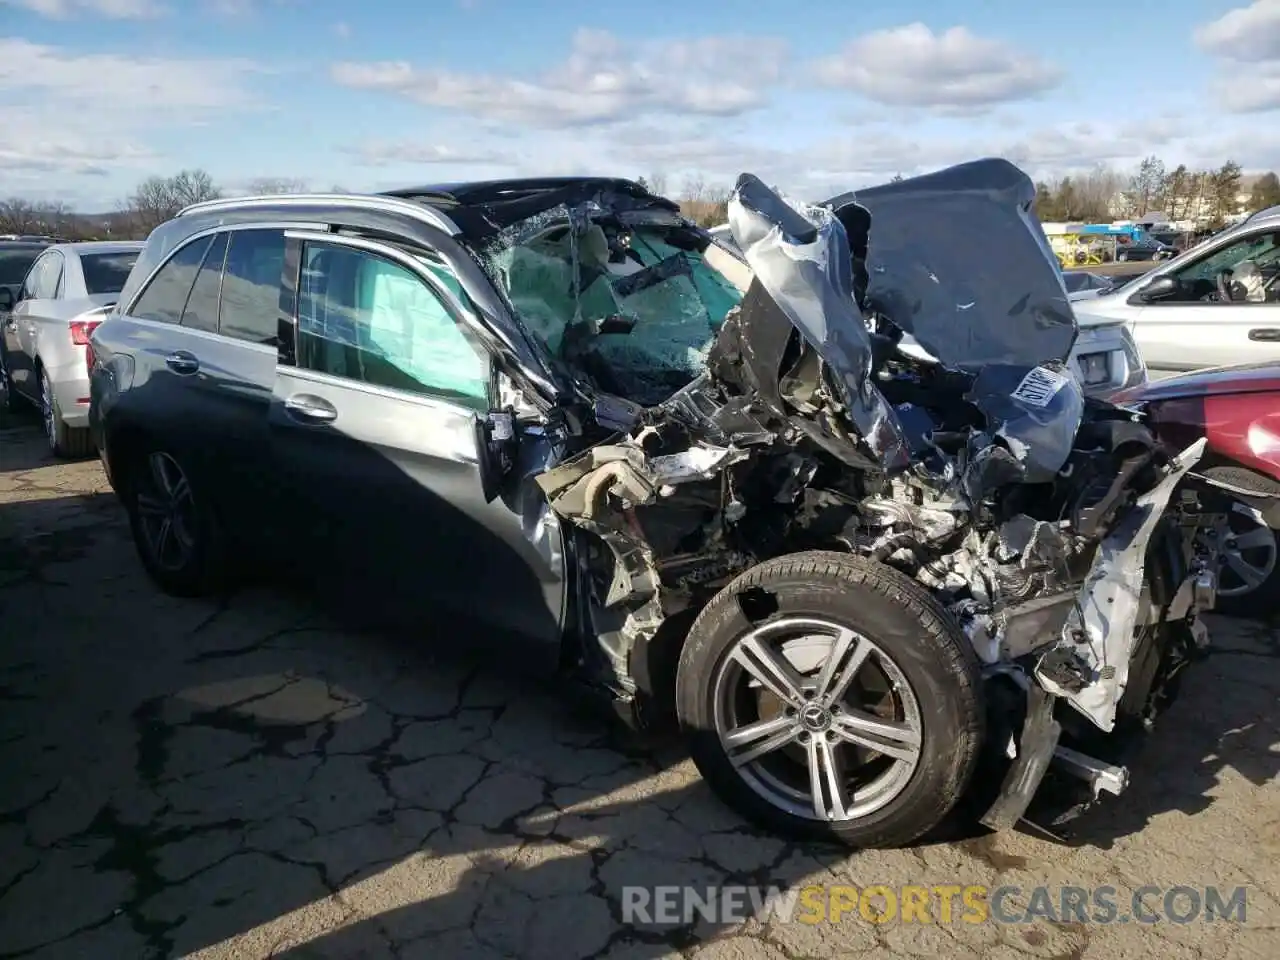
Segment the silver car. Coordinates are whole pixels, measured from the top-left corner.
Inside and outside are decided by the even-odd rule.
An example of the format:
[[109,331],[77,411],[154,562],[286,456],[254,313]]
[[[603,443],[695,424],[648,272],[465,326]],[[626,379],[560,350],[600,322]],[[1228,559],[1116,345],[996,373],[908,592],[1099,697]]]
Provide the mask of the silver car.
[[144,244],[132,241],[52,244],[34,261],[15,297],[9,289],[0,289],[0,320],[3,324],[3,347],[0,354],[9,409],[32,403],[41,411],[50,448],[57,455],[67,457],[85,456],[93,449],[87,426],[89,396],[86,351],[90,335],[116,300]]
[[1280,359],[1280,206],[1262,211],[1142,275],[1075,307],[1080,328],[1097,323],[1121,323],[1130,330],[1152,375],[1159,377],[1207,367],[1249,362],[1274,362]]

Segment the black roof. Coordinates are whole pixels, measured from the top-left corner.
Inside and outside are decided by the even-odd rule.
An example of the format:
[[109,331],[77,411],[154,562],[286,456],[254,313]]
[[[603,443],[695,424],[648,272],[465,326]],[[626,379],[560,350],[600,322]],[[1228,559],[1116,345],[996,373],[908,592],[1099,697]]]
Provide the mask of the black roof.
[[416,200],[433,204],[466,206],[519,200],[568,190],[587,191],[605,190],[642,197],[652,196],[640,183],[623,178],[585,177],[572,177],[510,178],[481,181],[458,182],[403,188],[385,191],[383,195]]
[[611,210],[662,209],[678,214],[679,205],[674,201],[652,194],[637,182],[623,178],[573,177],[520,178],[430,185],[386,191],[380,195],[411,200],[437,207],[451,217],[466,236],[473,241],[482,241],[505,228],[559,206],[573,207],[592,200]]

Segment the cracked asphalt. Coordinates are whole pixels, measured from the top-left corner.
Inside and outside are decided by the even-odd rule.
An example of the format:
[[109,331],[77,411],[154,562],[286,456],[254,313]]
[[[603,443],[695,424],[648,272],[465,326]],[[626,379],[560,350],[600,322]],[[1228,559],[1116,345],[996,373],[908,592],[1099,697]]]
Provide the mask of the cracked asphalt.
[[[466,643],[464,636],[408,637],[354,632],[328,619],[304,596],[254,587],[223,605],[166,598],[147,582],[136,559],[125,522],[96,461],[59,465],[48,458],[32,421],[0,420],[0,957],[63,958],[467,958],[771,960],[870,956],[1069,960],[1277,958],[1280,950],[1280,632],[1258,624],[1213,622],[1219,653],[1193,673],[1138,764],[1128,793],[1078,822],[1069,844],[1020,833],[965,836],[904,851],[859,853],[787,843],[752,831],[713,799],[675,743],[645,743],[575,709],[569,693],[523,684],[517,664],[477,664],[440,652]],[[628,926],[622,922],[620,890],[626,885],[809,884],[1113,885],[1124,893],[1146,884],[1247,886],[1248,922],[1103,926],[1041,921],[1031,925],[866,923]]]

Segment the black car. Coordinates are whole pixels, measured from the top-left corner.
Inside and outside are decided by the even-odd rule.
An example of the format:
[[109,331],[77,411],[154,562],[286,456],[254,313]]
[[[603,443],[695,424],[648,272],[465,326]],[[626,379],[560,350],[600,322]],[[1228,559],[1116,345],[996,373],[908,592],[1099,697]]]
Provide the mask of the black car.
[[1170,244],[1148,237],[1131,240],[1126,243],[1118,243],[1116,249],[1116,261],[1164,260],[1171,259],[1179,253],[1178,249]]
[[[494,648],[521,673],[569,676],[644,724],[675,713],[698,768],[723,799],[772,830],[871,845],[907,844],[935,826],[970,785],[982,753],[996,770],[985,824],[1007,828],[1021,816],[1052,760],[1097,792],[1123,789],[1125,772],[1080,749],[1144,730],[1202,639],[1196,613],[1212,603],[1213,572],[1195,552],[1195,519],[1156,524],[1200,449],[1171,460],[1133,413],[1090,401],[1066,364],[1078,333],[1054,258],[1030,210],[1035,187],[1010,163],[982,160],[874,193],[873,213],[847,197],[801,213],[754,177],[743,174],[728,206],[736,254],[634,181],[580,178],[458,184],[369,195],[228,199],[194,205],[152,233],[112,313],[92,334],[90,427],[113,486],[126,506],[141,560],[155,582],[176,595],[220,589],[245,561],[310,569],[321,584],[354,593],[370,613],[406,595],[430,604],[416,629],[443,645]],[[932,361],[896,348],[910,334]],[[877,309],[873,334],[858,305]]]
[[0,240],[0,288],[8,289],[14,301],[29,269],[41,252],[56,241],[42,238],[31,239]]

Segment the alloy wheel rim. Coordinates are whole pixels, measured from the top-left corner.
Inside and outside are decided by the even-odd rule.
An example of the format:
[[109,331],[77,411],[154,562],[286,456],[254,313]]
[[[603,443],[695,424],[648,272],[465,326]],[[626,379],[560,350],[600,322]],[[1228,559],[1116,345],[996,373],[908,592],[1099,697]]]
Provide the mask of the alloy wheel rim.
[[1227,598],[1245,595],[1259,588],[1275,571],[1277,560],[1277,547],[1275,534],[1267,524],[1261,512],[1249,505],[1236,502],[1228,514],[1228,520],[1219,535],[1219,553],[1220,557],[1218,595]]
[[900,667],[873,641],[844,626],[818,618],[786,617],[752,629],[732,646],[718,668],[713,684],[713,721],[722,749],[746,785],[773,806],[805,820],[847,823],[873,814],[902,794],[919,764],[924,733],[919,702]]
[[195,505],[189,481],[177,462],[165,452],[154,452],[148,455],[136,496],[138,514],[149,550],[155,563],[163,569],[171,571],[180,569],[188,563],[195,550]]
[[55,416],[51,385],[47,373],[42,371],[41,376],[41,397],[40,406],[43,426],[47,441],[51,449],[56,448],[57,442]]

